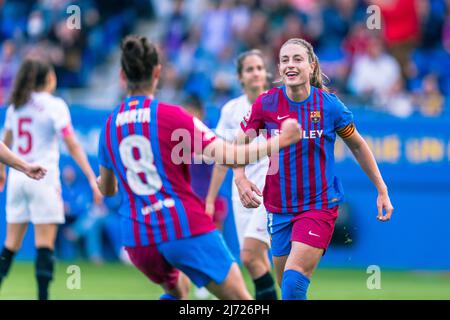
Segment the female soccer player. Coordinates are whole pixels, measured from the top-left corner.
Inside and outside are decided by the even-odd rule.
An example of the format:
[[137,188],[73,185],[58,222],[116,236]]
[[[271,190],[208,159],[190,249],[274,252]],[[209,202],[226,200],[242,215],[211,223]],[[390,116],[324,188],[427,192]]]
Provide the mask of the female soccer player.
[[[270,240],[267,228],[267,216],[263,206],[249,209],[244,207],[240,201],[238,191],[233,183],[232,194],[232,201],[234,217],[241,253],[241,260],[250,273],[254,283],[256,300],[276,300],[277,296],[273,279],[270,272],[271,268],[267,250],[270,246]],[[259,50],[251,50],[241,54],[237,60],[237,75],[244,91],[243,95],[230,101],[222,108],[221,115],[216,130],[216,134],[233,143],[240,126],[241,120],[250,110],[257,97],[266,90],[268,76],[262,54]],[[227,166],[215,165],[206,201],[206,212],[212,216],[214,212],[214,205],[218,192],[228,170]],[[270,160],[266,157],[257,162],[246,167],[245,171],[249,179],[255,183],[258,189],[263,190],[265,178]]]
[[[373,155],[366,143],[356,130],[352,114],[342,102],[324,86],[318,59],[309,43],[301,39],[290,39],[281,47],[279,55],[279,71],[283,85],[259,96],[253,105],[250,113],[241,124],[242,129],[238,135],[238,140],[243,141],[246,136],[254,137],[259,129],[268,129],[269,136],[278,134],[280,130],[280,122],[288,118],[298,119],[302,129],[302,140],[297,144],[280,150],[279,156],[271,159],[271,164],[278,164],[278,174],[267,176],[264,191],[264,205],[268,212],[268,227],[272,242],[272,251],[278,282],[281,287],[283,299],[306,299],[307,289],[314,271],[331,240],[339,205],[343,199],[343,191],[340,183],[334,172],[334,143],[337,134],[344,140],[365,172],[378,190],[378,221],[388,221],[393,211],[386,185],[383,180]],[[243,205],[250,208],[258,207],[260,202],[253,192],[260,193],[257,187],[247,180],[243,168],[235,168],[235,180]],[[387,212],[383,216],[383,208]]]
[[[58,224],[64,223],[64,213],[60,182],[59,163],[59,136],[63,139],[71,155],[81,168],[88,179],[96,202],[100,202],[103,198],[96,184],[96,177],[89,164],[86,155],[77,141],[72,126],[68,107],[63,100],[52,95],[56,87],[57,80],[52,66],[48,63],[35,58],[30,58],[23,62],[16,77],[11,97],[11,104],[6,113],[4,143],[8,146],[12,146],[13,152],[19,155],[29,162],[38,162],[45,165],[48,171],[46,177],[40,182],[33,181],[13,168],[9,171],[6,209],[7,231],[4,247],[0,256],[0,282],[8,274],[14,255],[20,248],[30,220],[34,224],[36,253],[35,273],[38,285],[38,299],[47,300],[49,283],[53,278],[54,262],[53,253]],[[4,185],[5,175],[5,166],[0,166],[0,180]]]
[[118,213],[122,214],[122,232],[127,252],[135,266],[154,282],[161,285],[166,292],[160,299],[178,299],[187,297],[189,282],[185,276],[180,275],[180,270],[198,287],[206,287],[220,299],[251,299],[239,269],[199,198],[193,193],[190,183],[188,163],[193,152],[224,164],[233,165],[242,159],[242,164],[257,160],[300,139],[300,130],[296,120],[283,123],[283,135],[256,145],[238,146],[229,144],[218,138],[202,123],[180,107],[158,102],[153,96],[158,82],[161,70],[160,59],[155,46],[144,37],[130,36],[122,41],[121,74],[127,85],[127,96],[108,119],[100,137],[99,150],[100,172],[99,185],[103,195],[113,195],[117,190],[117,182],[124,199]]

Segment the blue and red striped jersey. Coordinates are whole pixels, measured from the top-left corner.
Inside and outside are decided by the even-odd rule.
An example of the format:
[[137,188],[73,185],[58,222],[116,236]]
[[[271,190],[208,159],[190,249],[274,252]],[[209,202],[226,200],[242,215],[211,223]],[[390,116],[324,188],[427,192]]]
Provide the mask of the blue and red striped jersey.
[[348,137],[354,132],[353,115],[345,105],[334,95],[312,86],[309,97],[300,103],[290,100],[286,93],[285,87],[281,86],[270,90],[259,96],[253,105],[251,111],[242,121],[241,128],[249,135],[260,134],[264,129],[268,137],[279,133],[282,122],[288,118],[296,118],[303,129],[303,137],[297,144],[281,149],[278,154],[272,155],[264,190],[264,205],[269,212],[278,213],[296,213],[313,209],[332,208],[343,201],[343,189],[339,179],[335,176],[334,163],[334,145],[337,133],[342,137]]
[[205,213],[204,204],[194,193],[190,185],[189,160],[194,148],[200,148],[200,152],[215,139],[215,135],[201,122],[186,112],[183,108],[162,103],[144,96],[129,96],[117,107],[109,117],[100,135],[99,150],[99,159],[100,165],[113,171],[117,178],[120,192],[123,200],[119,210],[122,220],[122,233],[124,245],[132,247],[151,245],[202,234],[215,229],[212,219]]

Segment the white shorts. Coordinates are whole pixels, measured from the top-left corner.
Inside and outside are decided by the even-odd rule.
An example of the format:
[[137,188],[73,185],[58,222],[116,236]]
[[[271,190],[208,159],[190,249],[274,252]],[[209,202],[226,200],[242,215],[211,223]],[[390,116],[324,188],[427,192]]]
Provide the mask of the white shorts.
[[244,238],[251,238],[259,240],[265,243],[270,248],[270,236],[268,232],[267,225],[267,213],[263,204],[262,204],[257,208],[245,208],[242,204],[239,198],[232,198],[234,216],[237,234],[239,242],[240,248],[242,250],[244,242]]
[[29,178],[25,175],[10,168],[8,179],[7,188],[6,219],[7,223],[24,223],[31,222],[34,224],[63,224],[65,220],[63,203],[59,178],[55,180],[54,176],[49,172],[45,178],[39,181],[33,180]]

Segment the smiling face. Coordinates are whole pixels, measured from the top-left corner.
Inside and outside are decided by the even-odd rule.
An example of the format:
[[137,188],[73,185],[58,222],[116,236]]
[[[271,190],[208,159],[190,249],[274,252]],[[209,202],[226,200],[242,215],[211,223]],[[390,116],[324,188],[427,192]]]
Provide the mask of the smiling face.
[[245,57],[242,63],[242,70],[239,76],[239,80],[240,80],[245,91],[263,91],[266,84],[267,78],[267,72],[264,63],[262,59],[259,55],[253,54]]
[[286,86],[293,87],[298,86],[302,86],[310,83],[310,79],[315,67],[315,64],[309,60],[308,51],[306,47],[300,44],[288,43],[281,48],[279,58],[280,58],[279,65],[279,72],[283,82]]

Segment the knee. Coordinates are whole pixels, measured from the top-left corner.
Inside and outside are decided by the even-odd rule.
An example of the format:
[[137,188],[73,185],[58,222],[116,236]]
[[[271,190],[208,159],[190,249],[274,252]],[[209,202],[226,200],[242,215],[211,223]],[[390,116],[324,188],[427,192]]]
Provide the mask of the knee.
[[22,243],[22,241],[8,237],[7,237],[5,241],[4,246],[10,250],[16,252],[20,250]]
[[263,259],[252,250],[243,250],[240,255],[241,261],[245,267],[249,270],[250,273],[252,273],[256,270],[265,268],[264,267],[264,263]]

